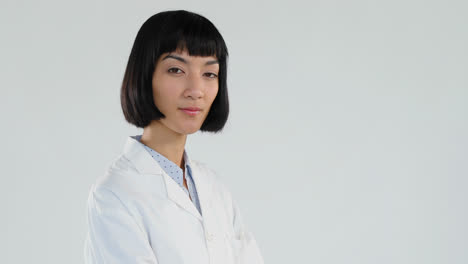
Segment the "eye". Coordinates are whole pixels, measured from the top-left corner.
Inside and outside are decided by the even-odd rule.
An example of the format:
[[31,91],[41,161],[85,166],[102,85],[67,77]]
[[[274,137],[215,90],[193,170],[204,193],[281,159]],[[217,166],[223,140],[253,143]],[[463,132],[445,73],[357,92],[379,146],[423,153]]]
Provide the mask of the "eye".
[[[184,72],[178,68],[173,67],[169,69],[168,68],[168,72],[173,73],[179,73]],[[179,71],[181,72],[176,72]]]
[[210,78],[216,78],[219,76],[214,73],[211,73],[209,72],[204,74],[208,75]]

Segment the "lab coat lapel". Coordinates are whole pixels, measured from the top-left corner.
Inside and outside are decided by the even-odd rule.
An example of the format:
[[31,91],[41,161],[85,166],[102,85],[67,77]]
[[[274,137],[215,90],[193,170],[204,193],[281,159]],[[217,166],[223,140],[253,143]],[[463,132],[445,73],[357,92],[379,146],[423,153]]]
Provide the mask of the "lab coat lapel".
[[224,239],[226,238],[226,231],[223,227],[222,220],[220,213],[222,214],[224,210],[221,206],[225,206],[218,193],[215,175],[203,165],[197,162],[194,163],[191,159],[192,167],[192,174],[199,196],[200,205],[203,217],[203,226],[209,252],[211,259],[210,263],[233,263],[226,259],[227,249]]
[[206,171],[199,167],[197,162],[196,162],[189,157],[188,158],[190,161],[192,173],[192,178],[194,182],[198,195],[201,210],[205,227],[211,223],[213,219],[212,214],[211,205],[213,197],[213,185],[209,176]]
[[181,207],[190,213],[201,221],[203,220],[202,217],[193,203],[190,199],[189,197],[173,179],[164,172],[163,172],[168,196],[171,200],[178,204]]
[[[189,197],[173,179],[161,168],[159,164],[143,146],[143,144],[133,137],[129,136],[127,139],[124,149],[124,154],[135,166],[141,174],[148,174],[157,175],[164,178],[164,181],[168,197],[179,206],[200,220],[200,222],[204,220]],[[203,190],[203,184],[197,180],[195,184],[199,195],[205,191],[199,189],[199,184]],[[200,199],[201,208],[203,205]],[[192,171],[194,174],[199,172]]]

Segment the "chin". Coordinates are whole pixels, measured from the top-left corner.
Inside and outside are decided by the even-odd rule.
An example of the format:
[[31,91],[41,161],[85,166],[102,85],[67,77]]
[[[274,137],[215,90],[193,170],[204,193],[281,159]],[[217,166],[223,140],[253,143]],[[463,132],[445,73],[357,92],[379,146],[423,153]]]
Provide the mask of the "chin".
[[193,134],[197,132],[198,131],[200,130],[196,130],[194,131],[193,131],[186,133],[186,135]]
[[185,127],[182,129],[180,131],[181,134],[185,134],[187,135],[195,133],[200,130],[200,126],[195,126],[197,127]]

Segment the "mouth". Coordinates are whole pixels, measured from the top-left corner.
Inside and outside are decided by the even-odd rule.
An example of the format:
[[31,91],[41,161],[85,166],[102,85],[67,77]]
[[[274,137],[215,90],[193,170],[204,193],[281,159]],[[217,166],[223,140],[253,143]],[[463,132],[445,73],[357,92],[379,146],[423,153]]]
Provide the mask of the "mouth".
[[201,109],[199,108],[193,107],[189,107],[187,108],[183,108],[179,109],[181,110],[187,114],[191,116],[194,116],[200,113],[201,111]]

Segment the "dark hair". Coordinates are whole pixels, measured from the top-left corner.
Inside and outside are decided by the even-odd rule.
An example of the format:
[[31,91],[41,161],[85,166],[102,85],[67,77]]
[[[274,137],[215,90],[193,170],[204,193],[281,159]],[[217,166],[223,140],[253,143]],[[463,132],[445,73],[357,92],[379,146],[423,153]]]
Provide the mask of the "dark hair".
[[227,120],[229,112],[229,105],[227,87],[227,65],[228,51],[225,43],[221,35],[214,25],[206,18],[198,14],[183,10],[159,12],[145,21],[138,32],[131,51],[122,84],[120,97],[121,105],[126,121],[140,128],[146,127],[153,120],[158,120],[165,117],[156,106],[153,99],[152,79],[158,59],[164,53],[187,49],[190,56],[215,56],[219,62],[218,82],[218,92],[212,104],[209,112],[200,129],[201,131],[214,132],[221,131]]

